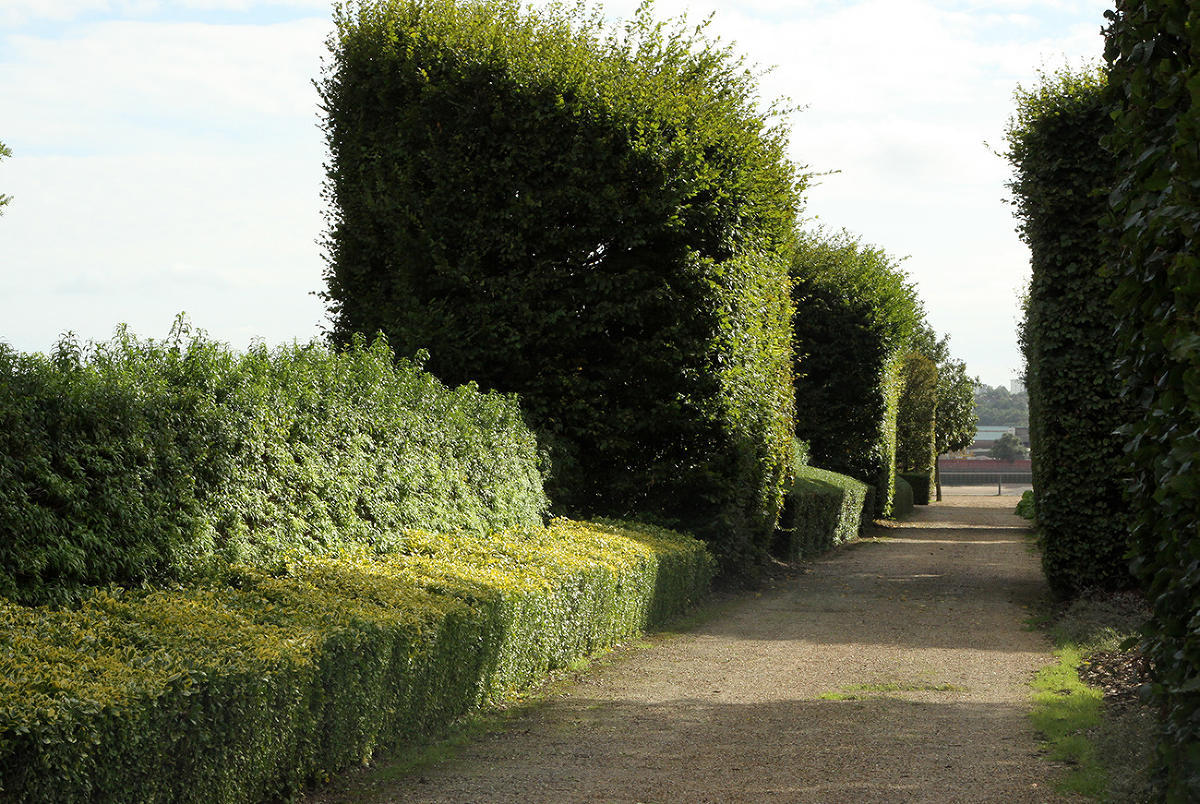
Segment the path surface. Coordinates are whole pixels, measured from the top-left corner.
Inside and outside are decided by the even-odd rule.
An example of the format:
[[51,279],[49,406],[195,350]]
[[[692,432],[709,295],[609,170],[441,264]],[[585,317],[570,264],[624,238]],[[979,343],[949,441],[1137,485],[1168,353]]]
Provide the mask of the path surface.
[[922,509],[901,526],[875,531],[886,538],[846,548],[813,564],[811,571],[768,592],[738,601],[698,628],[605,663],[563,693],[515,717],[508,728],[486,735],[441,765],[383,784],[359,777],[352,792],[327,790],[328,800],[478,803],[482,802],[1027,802],[1054,801],[1051,764],[1037,757],[1037,740],[1028,722],[1028,679],[1050,657],[1044,638],[1023,628],[1027,607],[1045,594],[1037,557],[1029,550],[1022,521],[1010,513],[1016,498],[956,497]]

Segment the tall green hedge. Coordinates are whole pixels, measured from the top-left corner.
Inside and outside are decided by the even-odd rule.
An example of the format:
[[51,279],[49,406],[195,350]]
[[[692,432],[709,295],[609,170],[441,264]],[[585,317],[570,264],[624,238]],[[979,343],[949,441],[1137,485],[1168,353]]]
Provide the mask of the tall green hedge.
[[323,346],[256,347],[238,354],[179,325],[167,341],[140,340],[121,330],[111,342],[82,346],[68,337],[49,355],[19,353],[0,345],[0,595],[21,602],[65,602],[86,588],[114,583],[125,586],[187,578],[217,560],[269,565],[295,553],[319,553],[350,543],[394,548],[404,528],[475,531],[541,524],[546,508],[534,438],[523,423],[515,399],[464,387],[449,388],[411,362],[396,362],[383,340],[335,353]]
[[936,413],[939,387],[937,366],[929,357],[911,351],[904,359],[902,369],[902,388],[898,404],[896,464],[899,474],[924,478],[918,481],[921,491],[914,485],[915,500],[920,504],[929,504],[929,488],[933,485],[935,468]]
[[1166,716],[1166,731],[1157,756],[1163,794],[1167,801],[1200,801],[1200,523],[1200,231],[1200,9],[1194,3],[1160,0],[1122,0],[1109,15],[1106,56],[1109,66],[1109,97],[1114,107],[1114,129],[1107,144],[1120,158],[1109,223],[1119,237],[1117,265],[1119,284],[1115,298],[1121,375],[1132,412],[1132,426],[1127,430],[1132,476],[1131,503],[1136,573],[1145,586],[1155,611],[1147,630],[1146,649],[1155,668],[1154,693]]
[[848,234],[813,232],[800,235],[791,269],[796,312],[793,325],[796,357],[796,431],[799,438],[810,443],[811,463],[860,480],[874,487],[874,514],[888,516],[894,492],[897,414],[901,382],[900,371],[903,352],[923,319],[923,312],[914,288],[894,258]]
[[1127,471],[1119,429],[1127,418],[1115,369],[1112,336],[1118,317],[1109,299],[1117,279],[1107,267],[1111,247],[1100,226],[1107,209],[1105,194],[1114,179],[1114,160],[1099,142],[1112,129],[1100,71],[1064,72],[1044,77],[1037,88],[1016,92],[1017,110],[1007,132],[1008,158],[1015,171],[1010,186],[1015,196],[1021,236],[1031,250],[1032,274],[1021,337],[1029,396],[1033,473],[1044,568],[1052,589],[1067,596],[1092,588],[1123,588],[1133,583],[1126,558],[1129,520],[1122,492]]
[[634,514],[683,527],[710,541],[728,569],[746,568],[764,555],[789,481],[793,429],[787,264],[801,184],[784,154],[784,134],[757,108],[755,80],[738,59],[694,29],[654,24],[645,8],[625,27],[612,29],[580,7],[534,10],[506,0],[384,0],[341,7],[321,87],[330,155],[327,186],[333,211],[328,236],[327,294],[336,341],[382,330],[400,354],[428,348],[430,370],[451,384],[475,379],[483,386],[521,394],[523,409],[553,458],[548,488],[557,510],[577,515]]

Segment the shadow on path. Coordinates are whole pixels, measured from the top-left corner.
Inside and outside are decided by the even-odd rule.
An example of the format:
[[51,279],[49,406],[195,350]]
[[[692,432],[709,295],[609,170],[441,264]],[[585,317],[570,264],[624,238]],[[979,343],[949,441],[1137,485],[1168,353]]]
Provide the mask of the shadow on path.
[[881,537],[838,551],[813,563],[810,571],[770,592],[747,596],[691,632],[660,640],[651,649],[628,652],[583,677],[566,692],[515,716],[505,727],[465,747],[451,761],[396,780],[372,771],[341,780],[317,798],[328,801],[495,802],[740,802],[1053,801],[1050,765],[1037,758],[1038,743],[1028,720],[1028,679],[1050,657],[1043,637],[1023,627],[1026,606],[1045,594],[1037,558],[1011,508],[973,498],[950,498],[875,534]]

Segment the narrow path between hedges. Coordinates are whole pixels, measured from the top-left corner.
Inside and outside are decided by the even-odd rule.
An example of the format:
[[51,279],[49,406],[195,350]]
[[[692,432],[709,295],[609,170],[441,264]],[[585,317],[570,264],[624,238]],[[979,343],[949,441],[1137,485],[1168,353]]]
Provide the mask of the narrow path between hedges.
[[686,633],[651,639],[651,646],[618,651],[542,703],[517,713],[504,725],[454,752],[452,759],[398,778],[386,766],[348,775],[310,798],[322,801],[489,802],[1026,802],[1055,801],[1052,764],[1038,757],[1038,741],[1029,724],[1028,680],[1050,658],[1047,641],[1023,623],[1046,590],[1022,520],[1011,514],[1016,498],[952,497],[922,509],[898,526],[873,529],[871,538],[818,560],[803,574],[721,606],[718,614]]

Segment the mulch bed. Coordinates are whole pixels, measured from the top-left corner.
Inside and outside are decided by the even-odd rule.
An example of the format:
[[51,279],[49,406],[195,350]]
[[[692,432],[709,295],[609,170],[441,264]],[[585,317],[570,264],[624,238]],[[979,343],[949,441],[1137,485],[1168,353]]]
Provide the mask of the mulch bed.
[[1141,705],[1140,689],[1150,682],[1150,668],[1145,658],[1138,650],[1128,651],[1101,651],[1090,654],[1079,668],[1079,676],[1085,683],[1103,690],[1105,701],[1111,705],[1121,707]]

